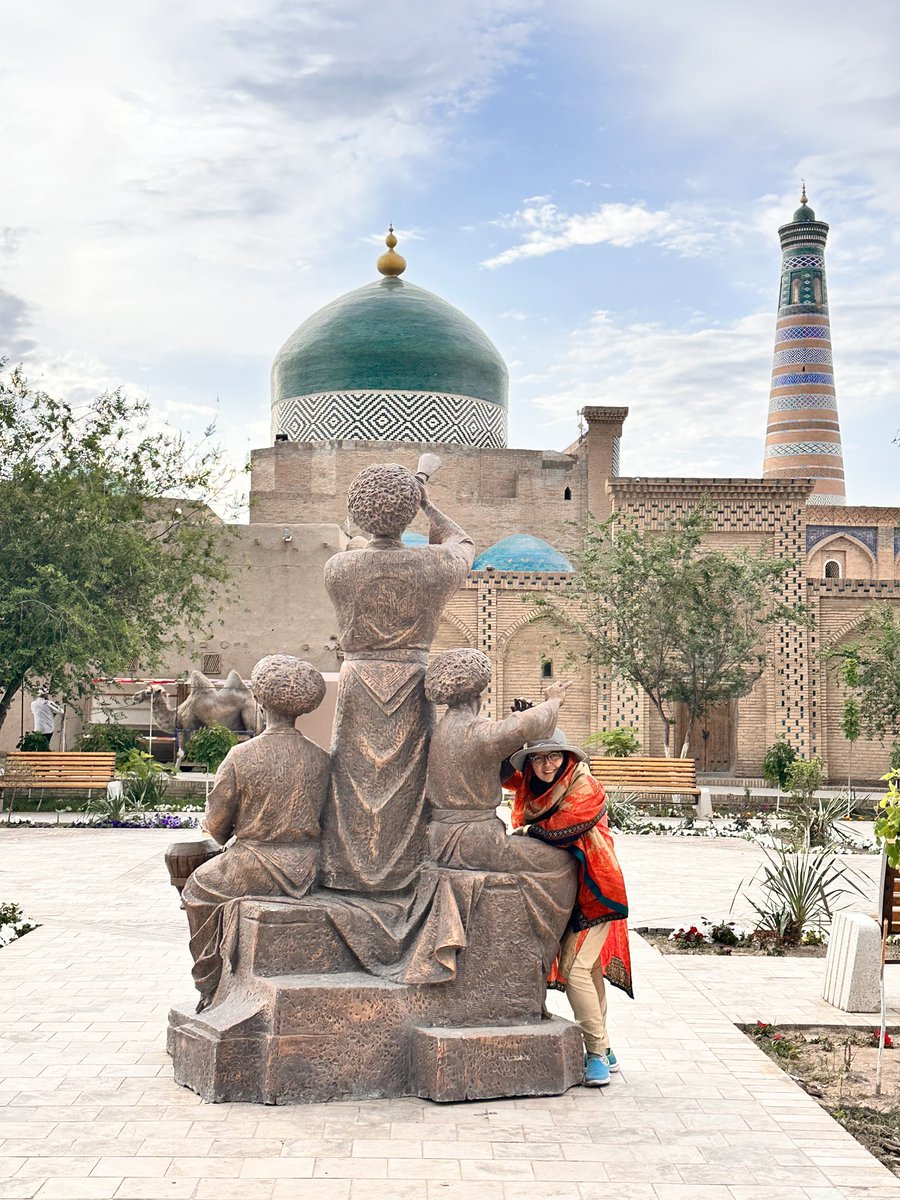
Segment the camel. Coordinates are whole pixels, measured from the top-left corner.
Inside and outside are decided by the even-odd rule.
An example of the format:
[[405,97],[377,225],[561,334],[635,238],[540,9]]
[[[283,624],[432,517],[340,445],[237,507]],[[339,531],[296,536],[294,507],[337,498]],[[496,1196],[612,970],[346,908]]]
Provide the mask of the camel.
[[[218,723],[234,731],[258,732],[264,723],[261,709],[237,671],[230,671],[222,688],[218,689],[202,672],[196,670],[189,672],[190,696],[176,708],[164,687],[153,683],[132,698],[133,704],[149,701],[153,725],[164,733],[189,735],[202,727]],[[184,756],[180,747],[176,762]]]

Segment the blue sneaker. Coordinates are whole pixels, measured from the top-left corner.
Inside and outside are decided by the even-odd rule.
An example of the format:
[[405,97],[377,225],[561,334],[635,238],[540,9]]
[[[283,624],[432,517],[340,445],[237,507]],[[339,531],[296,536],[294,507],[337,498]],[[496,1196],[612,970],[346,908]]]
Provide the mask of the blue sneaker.
[[605,1056],[610,1073],[617,1073],[620,1069],[620,1065],[614,1052],[609,1048],[607,1048]]
[[610,1070],[606,1056],[588,1053],[586,1057],[583,1085],[590,1087],[601,1087],[610,1084]]

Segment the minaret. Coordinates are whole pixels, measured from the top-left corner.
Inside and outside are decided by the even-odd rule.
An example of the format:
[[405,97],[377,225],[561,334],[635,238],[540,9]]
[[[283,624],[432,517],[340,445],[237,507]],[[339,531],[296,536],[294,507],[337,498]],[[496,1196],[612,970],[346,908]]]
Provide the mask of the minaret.
[[778,229],[783,255],[763,474],[765,478],[812,477],[816,484],[808,503],[844,505],[845,493],[842,451],[834,382],[824,254],[829,225],[816,219],[813,209],[808,205],[804,183],[800,204],[791,221]]

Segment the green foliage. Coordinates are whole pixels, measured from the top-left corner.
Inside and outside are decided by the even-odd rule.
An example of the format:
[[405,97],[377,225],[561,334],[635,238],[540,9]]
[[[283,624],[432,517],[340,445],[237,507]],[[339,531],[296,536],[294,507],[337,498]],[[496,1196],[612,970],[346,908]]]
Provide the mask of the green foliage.
[[1,947],[39,927],[38,925],[27,921],[20,906],[12,902],[0,902],[0,947]]
[[19,368],[9,372],[0,361],[0,632],[0,725],[18,688],[42,684],[69,702],[94,691],[97,678],[117,674],[134,658],[149,665],[208,625],[211,601],[229,576],[223,541],[226,529],[208,506],[227,484],[214,449],[189,446],[180,435],[149,428],[147,406],[119,392],[106,393],[80,408],[32,388]]
[[234,732],[217,723],[198,730],[189,738],[184,747],[186,760],[204,765],[209,772],[215,772],[231,748],[238,744],[239,739]]
[[50,748],[50,735],[34,731],[24,733],[20,738],[16,744],[16,749],[27,752],[49,752]]
[[111,722],[85,725],[78,743],[78,750],[84,752],[114,752],[116,756],[116,767],[120,772],[127,761],[131,751],[139,749],[140,744],[138,732],[128,727]]
[[631,727],[620,727],[590,735],[584,742],[584,746],[589,749],[596,747],[602,748],[604,756],[622,758],[637,754],[641,748],[640,740],[635,729]]
[[148,753],[139,749],[133,749],[125,755],[123,765],[118,769],[122,779],[125,804],[129,810],[138,811],[157,808],[164,802],[170,779],[174,769],[173,765],[159,763]]
[[889,738],[893,741],[900,737],[900,615],[889,604],[878,604],[871,609],[860,627],[857,641],[841,649],[836,655],[842,680],[859,702],[861,728],[884,742]]
[[612,788],[606,792],[606,805],[607,819],[610,827],[621,832],[634,832],[644,827],[643,815],[636,802],[638,794],[633,792],[625,793],[619,788]]
[[787,786],[789,769],[797,757],[796,751],[788,742],[781,740],[775,743],[767,750],[763,763],[763,769],[764,777],[769,785],[781,791],[785,790]]
[[770,1054],[774,1057],[791,1060],[798,1057],[798,1049],[796,1044],[789,1038],[776,1030],[774,1026],[767,1022],[758,1021],[755,1028],[751,1030],[751,1036]]
[[821,758],[816,755],[808,760],[797,758],[789,765],[787,777],[787,790],[791,797],[799,804],[808,804],[823,784],[824,776],[824,767]]
[[758,900],[745,893],[744,897],[756,915],[756,934],[771,938],[781,945],[798,945],[807,927],[819,928],[830,919],[837,904],[848,888],[862,895],[863,891],[853,872],[844,869],[826,848],[797,852],[781,849],[765,852],[766,860],[757,876],[763,899]]
[[861,736],[861,708],[859,702],[853,697],[848,697],[843,703],[841,718],[841,730],[843,735],[849,742],[854,743]]
[[877,839],[882,842],[889,865],[893,868],[900,866],[900,769],[891,771],[883,777],[888,785],[887,793],[878,803],[874,832]]
[[741,943],[741,937],[735,932],[734,926],[734,922],[728,922],[722,921],[708,926],[708,935],[713,943],[719,945],[732,947]]
[[819,798],[804,795],[796,797],[790,811],[786,839],[794,850],[812,847],[833,845],[838,841],[845,841],[847,837],[838,834],[835,823],[846,816],[852,808],[852,801],[848,803],[848,796],[842,792],[834,796]]
[[646,530],[619,513],[603,524],[589,518],[578,567],[564,604],[547,599],[539,603],[542,613],[575,630],[587,644],[585,658],[598,668],[604,666],[625,683],[646,694],[663,721],[665,752],[671,754],[670,735],[678,702],[687,708],[690,730],[717,703],[746,696],[764,669],[764,632],[769,623],[805,619],[803,609],[782,602],[782,580],[794,565],[788,560],[767,554],[727,554],[701,545],[711,523],[703,511],[695,511],[659,530]]

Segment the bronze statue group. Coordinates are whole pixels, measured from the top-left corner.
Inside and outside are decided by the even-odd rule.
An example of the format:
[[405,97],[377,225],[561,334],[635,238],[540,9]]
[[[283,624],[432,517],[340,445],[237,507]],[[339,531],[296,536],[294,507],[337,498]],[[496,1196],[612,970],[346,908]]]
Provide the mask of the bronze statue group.
[[[308,663],[288,655],[270,655],[254,667],[250,688],[268,715],[262,735],[233,749],[221,766],[208,801],[204,827],[227,850],[196,869],[184,888],[200,1011],[216,1002],[236,907],[248,896],[299,899],[313,893],[334,898],[340,931],[366,968],[405,982],[438,983],[451,951],[464,950],[464,929],[440,942],[433,929],[452,926],[436,868],[514,876],[525,904],[533,947],[549,986],[564,989],[585,1039],[585,1085],[604,1086],[619,1066],[607,1033],[605,979],[631,994],[626,891],[609,830],[603,788],[591,775],[583,751],[568,743],[556,724],[568,685],[552,684],[541,702],[496,722],[480,715],[481,697],[491,678],[491,662],[475,648],[455,649],[428,659],[444,606],[466,578],[476,550],[467,533],[432,504],[425,485],[437,462],[431,457],[416,475],[396,464],[368,467],[352,482],[348,498],[349,517],[368,535],[326,563],[325,582],[337,614],[343,657],[330,755],[294,728],[295,719],[321,704],[325,691],[323,677]],[[420,510],[429,521],[429,546],[407,547],[400,538]],[[497,816],[501,782],[512,794],[512,834]],[[374,932],[389,947],[372,963]],[[435,705],[447,708],[435,723]]]

